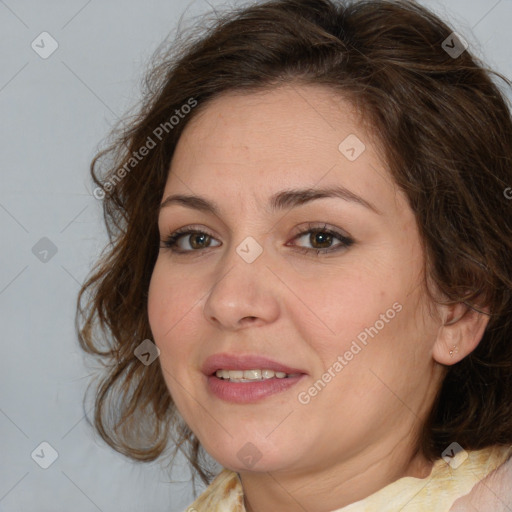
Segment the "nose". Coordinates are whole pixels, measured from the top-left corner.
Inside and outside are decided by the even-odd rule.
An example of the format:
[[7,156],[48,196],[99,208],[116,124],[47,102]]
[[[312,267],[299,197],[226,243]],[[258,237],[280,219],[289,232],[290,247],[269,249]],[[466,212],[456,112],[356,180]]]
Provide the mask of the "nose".
[[206,320],[218,327],[229,330],[237,330],[248,326],[263,325],[273,322],[278,318],[280,310],[280,285],[279,281],[268,267],[270,262],[266,255],[265,251],[254,261],[249,264],[232,248],[221,265],[219,262],[218,272],[214,274],[215,281],[212,285],[205,301],[203,310]]

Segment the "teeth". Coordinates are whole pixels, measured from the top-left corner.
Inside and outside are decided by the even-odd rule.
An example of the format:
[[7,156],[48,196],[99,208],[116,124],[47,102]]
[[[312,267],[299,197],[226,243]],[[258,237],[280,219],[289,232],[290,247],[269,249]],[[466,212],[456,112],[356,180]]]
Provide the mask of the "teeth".
[[275,372],[269,369],[259,369],[243,370],[217,370],[216,377],[236,382],[246,382],[266,380],[276,377],[277,378],[285,378],[289,376],[295,376],[299,374],[288,375],[284,372]]

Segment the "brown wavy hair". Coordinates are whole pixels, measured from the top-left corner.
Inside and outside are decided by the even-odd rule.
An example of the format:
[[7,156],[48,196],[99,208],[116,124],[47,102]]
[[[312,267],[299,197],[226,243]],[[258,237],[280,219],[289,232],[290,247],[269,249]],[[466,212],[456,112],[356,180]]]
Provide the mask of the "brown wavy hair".
[[[171,462],[179,449],[206,485],[215,476],[205,451],[181,417],[168,392],[159,364],[143,365],[133,351],[144,339],[152,339],[147,312],[148,287],[159,249],[158,211],[174,150],[184,128],[215,97],[235,91],[249,93],[289,84],[326,86],[359,107],[378,140],[394,180],[406,194],[418,224],[426,260],[425,281],[431,280],[452,304],[461,302],[476,310],[488,307],[490,320],[478,347],[459,363],[449,366],[421,435],[420,449],[427,459],[434,462],[454,439],[467,450],[512,443],[512,205],[504,192],[512,183],[512,123],[509,101],[496,80],[510,89],[511,81],[487,67],[467,50],[455,58],[442,45],[454,30],[432,13],[412,0],[342,1],[318,0],[272,0],[230,10],[200,23],[159,48],[144,83],[142,103],[123,127],[116,127],[107,148],[99,151],[91,164],[91,177],[104,197],[103,210],[109,243],[78,294],[76,320],[80,346],[104,364],[94,401],[94,426],[109,446],[137,461],[153,461],[172,445]],[[142,157],[140,149],[150,140],[156,145]],[[181,112],[178,124],[168,120]]]

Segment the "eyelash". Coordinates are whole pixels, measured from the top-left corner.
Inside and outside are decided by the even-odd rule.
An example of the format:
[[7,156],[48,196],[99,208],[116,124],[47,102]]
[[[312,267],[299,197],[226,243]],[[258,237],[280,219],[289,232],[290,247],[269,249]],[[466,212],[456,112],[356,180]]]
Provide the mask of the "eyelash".
[[[292,246],[299,252],[306,254],[316,253],[316,256],[327,253],[336,252],[344,248],[347,248],[354,244],[354,240],[333,229],[327,228],[327,225],[320,226],[311,224],[308,224],[308,229],[300,232],[295,235],[293,240],[300,238],[306,234],[315,233],[322,233],[330,235],[340,240],[341,243],[333,248],[319,249],[315,249]],[[202,249],[182,250],[178,250],[175,248],[179,239],[187,235],[198,234],[206,235],[214,239],[213,235],[201,229],[195,229],[191,226],[176,230],[163,241],[161,248],[171,250],[171,252],[182,255],[201,252],[208,247]]]

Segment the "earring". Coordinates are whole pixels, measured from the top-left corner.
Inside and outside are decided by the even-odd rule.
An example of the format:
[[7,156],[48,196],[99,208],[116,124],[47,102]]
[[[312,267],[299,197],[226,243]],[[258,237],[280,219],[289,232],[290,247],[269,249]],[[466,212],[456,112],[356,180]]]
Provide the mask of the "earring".
[[[453,357],[454,352],[457,353],[458,353],[458,348],[455,346],[453,346],[452,351],[451,349],[449,353],[450,357]],[[455,352],[454,350],[455,348]]]

